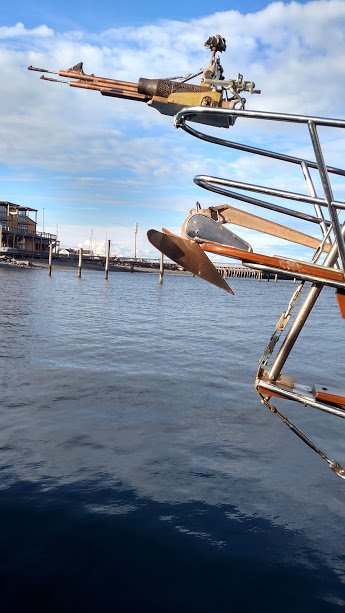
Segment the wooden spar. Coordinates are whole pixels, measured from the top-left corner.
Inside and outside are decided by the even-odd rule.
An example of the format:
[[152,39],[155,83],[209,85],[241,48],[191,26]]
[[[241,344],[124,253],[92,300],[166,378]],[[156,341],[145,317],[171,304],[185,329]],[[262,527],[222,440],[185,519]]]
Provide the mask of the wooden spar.
[[331,392],[328,388],[324,387],[320,390],[316,390],[315,394],[315,398],[324,402],[328,403],[332,405],[336,405],[340,406],[345,409],[345,395],[343,391],[331,390]]
[[[315,249],[320,246],[321,240],[278,223],[267,220],[259,216],[249,213],[228,205],[222,205],[218,207],[211,207],[207,209],[201,209],[200,213],[207,215],[222,224],[228,223],[232,223],[236,225],[268,234],[299,244]],[[331,248],[330,243],[324,243],[322,251],[329,252]]]
[[336,296],[340,313],[343,318],[345,318],[345,291],[343,290],[338,289],[336,293]]
[[249,252],[233,247],[211,243],[204,243],[200,245],[202,250],[212,253],[222,255],[241,260],[246,263],[251,263],[276,268],[283,273],[286,272],[293,273],[297,276],[309,276],[316,277],[326,283],[345,283],[345,277],[344,272],[335,269],[306,262],[277,256],[270,256],[253,252]]

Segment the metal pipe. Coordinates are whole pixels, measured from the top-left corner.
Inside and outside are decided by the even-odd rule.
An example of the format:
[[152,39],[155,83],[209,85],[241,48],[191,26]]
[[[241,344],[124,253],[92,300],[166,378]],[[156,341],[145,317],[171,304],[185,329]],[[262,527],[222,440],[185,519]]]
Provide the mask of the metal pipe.
[[261,111],[217,108],[203,107],[196,106],[194,107],[186,107],[176,114],[175,119],[175,125],[180,128],[180,122],[185,121],[188,116],[190,117],[201,114],[222,114],[234,117],[241,117],[253,119],[258,119],[274,121],[280,121],[292,123],[307,124],[312,121],[316,125],[332,127],[345,128],[345,120],[339,119],[333,119],[314,116],[309,116],[281,113],[276,113]]
[[[310,196],[298,193],[281,190],[243,182],[215,177],[205,177],[214,184],[227,185],[236,189],[240,189],[255,192],[262,194],[273,196],[284,199],[293,200],[299,202],[304,202],[310,204],[318,204],[321,206],[328,206],[327,200],[320,198],[314,198]],[[332,201],[333,205],[340,209],[345,209],[345,203]]]
[[[323,284],[313,284],[307,295],[305,300],[301,307],[299,312],[288,333],[268,373],[269,381],[275,381],[278,377],[296,341],[303,327],[323,288]],[[335,243],[325,259],[324,266],[334,266],[338,258],[338,249]],[[345,226],[342,227],[342,236],[345,236]]]
[[[301,165],[302,172],[304,176],[309,194],[312,198],[317,198],[316,191],[313,183],[309,169],[304,160]],[[318,203],[314,202],[313,205],[317,216],[320,220],[320,225],[324,239],[327,235],[327,226],[322,209]],[[327,240],[331,243],[330,239]]]
[[[204,175],[199,175],[194,178],[194,183],[207,190],[216,193],[218,193],[227,197],[235,199],[280,213],[295,217],[313,223],[320,224],[320,220],[316,217],[305,213],[284,207],[271,203],[254,198],[250,196],[222,188],[219,188],[213,185],[209,181],[215,178]],[[217,179],[217,183],[227,185],[233,184],[231,180],[221,179]],[[330,225],[329,221],[325,220],[326,225]]]
[[[197,138],[215,144],[224,146],[238,150],[271,158],[300,165],[303,161],[308,167],[317,169],[317,165],[315,161],[311,161],[289,155],[276,152],[238,143],[203,133],[188,125],[185,122],[189,115],[195,115],[207,113],[218,114],[226,114],[239,117],[253,118],[249,111],[240,111],[216,108],[212,109],[204,107],[190,107],[181,110],[176,114],[174,122],[176,127],[181,127],[183,130]],[[345,177],[345,170],[335,167],[327,166],[328,172],[340,175]],[[277,114],[273,117],[268,117],[269,113],[262,113],[256,112],[256,119],[277,119]],[[337,127],[345,127],[345,121],[343,121],[343,125]],[[291,118],[299,116],[290,115]]]
[[[335,206],[332,190],[328,176],[327,169],[325,164],[319,139],[316,126],[312,121],[308,121],[308,126],[312,142],[320,176],[330,216],[332,222],[334,235],[336,239],[337,247],[339,251],[339,255],[344,269],[345,269],[345,247],[338,215]],[[340,208],[338,204],[336,208]]]

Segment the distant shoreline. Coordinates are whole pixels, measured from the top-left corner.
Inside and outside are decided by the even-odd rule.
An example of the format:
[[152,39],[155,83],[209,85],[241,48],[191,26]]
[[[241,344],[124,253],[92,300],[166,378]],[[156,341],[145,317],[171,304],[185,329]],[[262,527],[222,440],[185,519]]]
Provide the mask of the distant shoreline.
[[[0,266],[11,268],[30,268],[34,269],[41,268],[48,268],[49,263],[47,258],[25,258],[21,259],[16,257],[15,258],[6,260],[0,260]],[[109,273],[114,272],[127,272],[152,273],[159,274],[159,266],[145,266],[145,262],[132,263],[109,263]],[[78,270],[78,260],[56,259],[54,258],[52,262],[52,269],[68,270],[73,269]],[[105,262],[92,262],[86,259],[82,261],[82,270],[86,270],[105,271]],[[164,266],[164,274],[170,274],[187,275],[192,274],[187,271]]]

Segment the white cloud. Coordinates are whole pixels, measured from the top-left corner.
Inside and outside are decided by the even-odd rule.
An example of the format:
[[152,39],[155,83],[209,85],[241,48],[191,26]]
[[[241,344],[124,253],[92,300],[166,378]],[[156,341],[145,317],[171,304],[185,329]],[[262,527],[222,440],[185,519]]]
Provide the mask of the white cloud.
[[[284,170],[266,160],[253,161],[250,156],[195,140],[172,126],[172,118],[164,117],[144,104],[104,98],[97,92],[78,90],[60,84],[44,83],[25,69],[30,64],[54,69],[67,68],[84,59],[86,71],[135,82],[140,76],[166,77],[198,70],[208,62],[208,53],[202,45],[210,33],[221,32],[227,40],[228,50],[222,57],[226,77],[235,76],[240,72],[263,90],[261,96],[248,97],[247,107],[282,112],[334,116],[344,115],[345,67],[342,50],[345,46],[345,2],[337,0],[320,0],[303,4],[275,2],[260,11],[244,15],[238,11],[218,12],[203,18],[184,21],[168,21],[140,27],[111,29],[98,34],[79,31],[56,32],[42,23],[31,29],[20,23],[0,27],[0,70],[6,87],[0,101],[0,114],[5,118],[0,127],[0,161],[7,177],[9,168],[18,170],[16,195],[22,185],[21,202],[27,198],[23,176],[27,176],[34,202],[42,201],[51,188],[63,202],[69,195],[76,208],[92,201],[95,207],[114,202],[135,206],[134,194],[140,194],[140,204],[163,210],[170,206],[176,213],[177,227],[183,206],[186,211],[199,199],[204,203],[213,203],[223,199],[195,188],[191,181],[195,174],[211,174],[261,184],[269,180],[276,187],[285,187],[291,180]],[[239,141],[250,141],[257,146],[312,157],[307,132],[285,125],[281,128],[271,122],[238,121],[233,129],[216,131],[218,136]],[[333,165],[342,165],[345,136],[324,136],[325,149]],[[301,179],[294,180],[295,192],[304,186]],[[2,193],[2,199],[11,199],[11,193]],[[339,182],[339,198],[344,185]]]
[[45,25],[41,25],[37,27],[31,29],[25,28],[24,23],[19,22],[12,26],[0,26],[0,39],[12,39],[21,37],[40,38],[44,38],[52,36],[55,32],[53,30]]

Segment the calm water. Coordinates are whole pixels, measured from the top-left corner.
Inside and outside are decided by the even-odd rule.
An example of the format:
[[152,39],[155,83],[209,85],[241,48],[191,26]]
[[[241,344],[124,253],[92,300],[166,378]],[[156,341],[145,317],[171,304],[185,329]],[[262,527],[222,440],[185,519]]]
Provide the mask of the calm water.
[[[294,287],[290,282],[233,281],[234,297],[191,277],[169,276],[160,287],[156,275],[113,273],[107,283],[100,272],[85,272],[79,281],[74,271],[54,270],[50,279],[46,270],[0,269],[1,336],[0,523],[0,602],[2,611],[237,612],[325,612],[345,609],[345,483],[258,402],[253,383],[257,361]],[[303,383],[328,383],[341,388],[344,375],[344,322],[338,314],[333,290],[326,290],[284,370]],[[345,464],[344,422],[340,419],[285,403],[286,413],[334,458]]]

